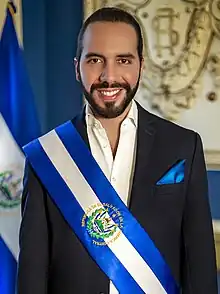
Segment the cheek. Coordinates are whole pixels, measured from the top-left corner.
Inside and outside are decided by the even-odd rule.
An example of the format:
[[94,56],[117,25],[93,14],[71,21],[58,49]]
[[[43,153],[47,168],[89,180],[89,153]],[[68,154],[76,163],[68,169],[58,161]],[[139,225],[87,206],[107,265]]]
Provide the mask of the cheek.
[[140,75],[139,71],[133,71],[129,72],[127,71],[124,75],[124,80],[126,80],[126,81],[132,88],[136,86],[137,83],[139,78],[139,73]]
[[138,80],[140,75],[140,64],[138,62],[134,62],[134,63],[127,66],[125,66],[121,67],[121,75],[126,82],[133,88],[135,86],[136,86]]
[[97,70],[89,68],[88,66],[82,65],[80,67],[80,73],[83,84],[87,91],[90,91],[91,85],[97,81],[99,77]]

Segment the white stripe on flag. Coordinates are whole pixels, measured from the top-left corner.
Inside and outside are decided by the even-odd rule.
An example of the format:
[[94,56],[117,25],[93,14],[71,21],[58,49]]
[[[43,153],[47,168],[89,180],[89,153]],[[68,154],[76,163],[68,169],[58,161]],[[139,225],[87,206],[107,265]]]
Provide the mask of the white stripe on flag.
[[[71,191],[75,196],[82,209],[85,211],[91,206],[95,204],[101,203],[96,195],[83,176],[55,131],[54,130],[39,139],[39,140],[45,152]],[[124,266],[145,293],[150,293],[165,294],[166,292],[159,281],[150,268],[123,233],[121,231],[120,237],[112,243],[107,245]]]
[[[0,173],[7,171],[12,171],[16,173],[16,177],[23,179],[23,173],[25,160],[23,155],[11,134],[1,114],[0,115]],[[18,259],[19,247],[19,230],[21,218],[20,205],[16,207],[12,208],[4,208],[0,206],[0,234],[8,247],[14,256],[16,260]],[[2,199],[2,195],[0,191],[0,200],[4,200],[4,198]],[[22,190],[22,183],[21,188]]]

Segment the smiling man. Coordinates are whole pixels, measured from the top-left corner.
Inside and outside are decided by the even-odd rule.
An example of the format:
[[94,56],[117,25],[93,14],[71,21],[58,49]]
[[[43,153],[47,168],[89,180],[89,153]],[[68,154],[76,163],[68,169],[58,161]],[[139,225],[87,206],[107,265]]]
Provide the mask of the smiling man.
[[78,57],[76,60],[77,77],[83,87],[85,96],[96,115],[100,118],[116,118],[123,114],[123,119],[126,116],[131,102],[138,88],[140,77],[140,72],[143,64],[142,53],[139,56],[137,49],[138,39],[137,34],[133,27],[125,23],[114,22],[109,25],[109,22],[95,22],[90,25],[84,33],[84,39],[79,42]]
[[167,294],[217,294],[215,253],[211,217],[208,199],[206,171],[201,140],[198,134],[155,116],[143,109],[134,99],[139,85],[143,63],[143,41],[139,24],[129,13],[116,8],[102,8],[91,15],[85,22],[79,34],[75,65],[76,77],[80,84],[87,102],[81,114],[24,147],[27,159],[22,204],[22,221],[20,235],[20,251],[18,273],[18,294],[69,294],[128,293]]

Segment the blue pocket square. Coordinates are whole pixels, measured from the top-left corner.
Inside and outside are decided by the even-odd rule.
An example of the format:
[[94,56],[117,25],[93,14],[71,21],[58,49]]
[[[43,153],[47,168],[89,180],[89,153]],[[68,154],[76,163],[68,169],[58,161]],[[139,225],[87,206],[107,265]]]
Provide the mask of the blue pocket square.
[[184,181],[184,174],[185,164],[185,160],[182,160],[176,164],[157,182],[157,185],[170,184],[180,183]]

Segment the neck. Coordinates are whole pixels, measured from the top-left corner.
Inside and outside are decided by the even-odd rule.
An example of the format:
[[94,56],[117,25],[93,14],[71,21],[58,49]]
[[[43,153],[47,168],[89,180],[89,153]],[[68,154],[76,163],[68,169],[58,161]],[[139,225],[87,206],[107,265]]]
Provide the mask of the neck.
[[100,122],[107,132],[108,130],[114,132],[115,132],[119,129],[120,129],[121,124],[127,116],[129,111],[131,107],[131,102],[129,105],[122,114],[115,118],[110,118],[96,117]]
[[115,156],[117,149],[120,136],[120,130],[121,124],[127,116],[129,111],[131,107],[131,102],[128,107],[126,109],[122,114],[115,118],[110,119],[96,116],[96,117],[100,122],[105,130],[109,140],[111,147],[113,155],[114,156]]

